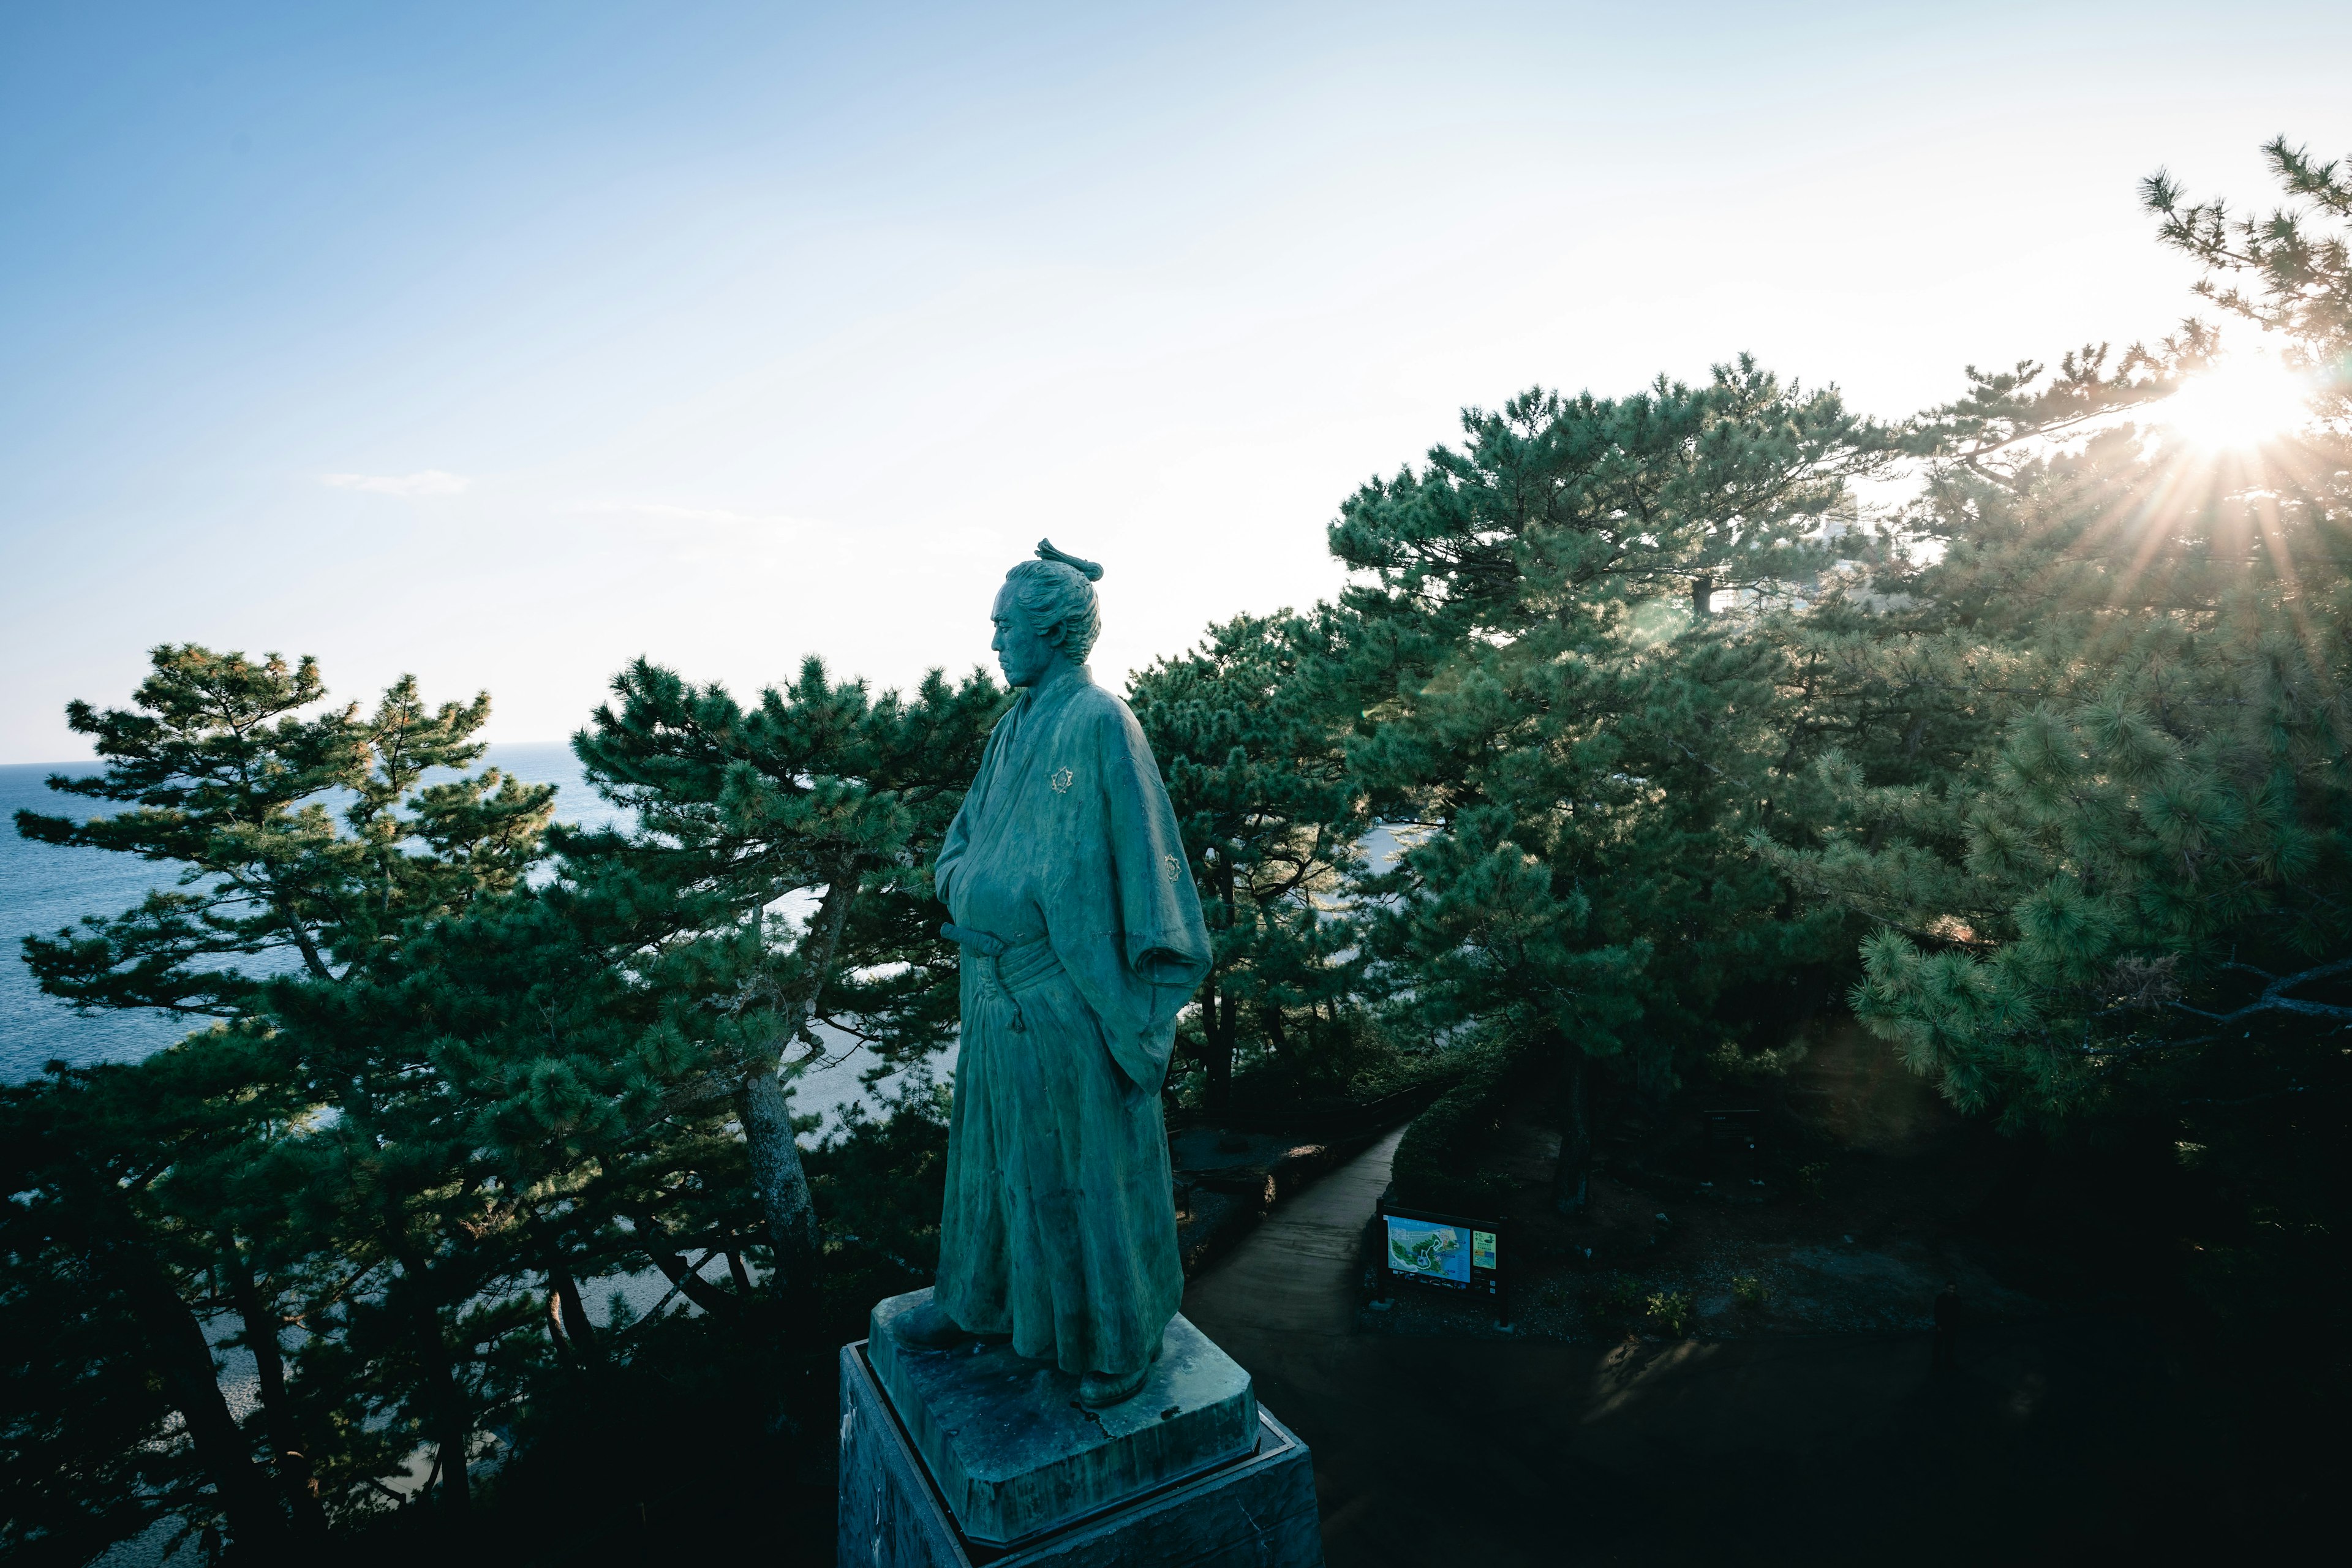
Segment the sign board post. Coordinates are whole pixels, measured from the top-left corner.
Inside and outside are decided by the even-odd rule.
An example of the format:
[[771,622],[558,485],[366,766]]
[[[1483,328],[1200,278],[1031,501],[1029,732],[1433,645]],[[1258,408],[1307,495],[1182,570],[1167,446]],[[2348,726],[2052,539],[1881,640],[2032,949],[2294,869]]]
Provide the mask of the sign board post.
[[1705,1145],[1711,1175],[1720,1179],[1746,1179],[1753,1182],[1758,1174],[1761,1111],[1755,1108],[1727,1108],[1704,1110]]

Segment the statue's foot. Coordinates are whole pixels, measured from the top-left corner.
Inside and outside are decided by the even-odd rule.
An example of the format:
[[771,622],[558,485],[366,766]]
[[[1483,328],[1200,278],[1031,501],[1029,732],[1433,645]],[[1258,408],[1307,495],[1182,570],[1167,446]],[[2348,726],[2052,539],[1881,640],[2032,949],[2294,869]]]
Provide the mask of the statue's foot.
[[919,1351],[943,1351],[970,1342],[978,1337],[958,1325],[935,1301],[928,1301],[893,1320],[888,1332],[900,1346]]
[[1085,1409],[1098,1410],[1120,1404],[1139,1393],[1150,1373],[1151,1364],[1160,1359],[1160,1346],[1155,1345],[1150,1360],[1144,1367],[1126,1375],[1090,1372],[1083,1374],[1079,1382],[1078,1402]]
[[1150,1370],[1148,1366],[1130,1374],[1119,1375],[1090,1372],[1083,1374],[1079,1382],[1078,1402],[1085,1409],[1100,1410],[1121,1403],[1139,1393]]

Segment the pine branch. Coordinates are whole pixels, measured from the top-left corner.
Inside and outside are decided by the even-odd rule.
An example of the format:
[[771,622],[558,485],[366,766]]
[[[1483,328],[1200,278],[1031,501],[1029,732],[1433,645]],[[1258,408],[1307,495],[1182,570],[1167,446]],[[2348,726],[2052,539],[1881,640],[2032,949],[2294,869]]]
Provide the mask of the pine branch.
[[2352,1022],[2352,1006],[2312,1002],[2288,996],[2284,994],[2296,987],[2352,971],[2351,956],[2286,976],[2271,978],[2270,972],[2235,962],[2221,965],[2272,979],[2257,999],[2230,1013],[2215,1013],[2177,1002],[2169,1004],[2177,1009],[2226,1026],[2270,1011]]

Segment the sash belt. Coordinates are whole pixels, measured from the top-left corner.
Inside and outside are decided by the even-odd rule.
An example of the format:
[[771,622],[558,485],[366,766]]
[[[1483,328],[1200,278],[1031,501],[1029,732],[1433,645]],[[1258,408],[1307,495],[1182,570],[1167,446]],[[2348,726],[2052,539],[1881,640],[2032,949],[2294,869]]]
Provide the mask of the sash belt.
[[1047,937],[1042,935],[1014,942],[994,934],[949,923],[940,927],[941,936],[957,943],[980,961],[978,970],[984,997],[1007,1003],[1013,1013],[1012,1026],[1014,1032],[1026,1033],[1025,1018],[1015,993],[1031,989],[1063,970]]

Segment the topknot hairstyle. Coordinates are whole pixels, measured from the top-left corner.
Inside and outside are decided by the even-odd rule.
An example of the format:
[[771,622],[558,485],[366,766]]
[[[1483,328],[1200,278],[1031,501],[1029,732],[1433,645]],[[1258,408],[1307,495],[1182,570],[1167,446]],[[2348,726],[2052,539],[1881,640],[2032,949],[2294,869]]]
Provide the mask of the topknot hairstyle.
[[1093,584],[1104,574],[1102,565],[1056,550],[1048,540],[1041,540],[1035,550],[1036,559],[1022,562],[1009,571],[1005,581],[1013,587],[1014,600],[1036,633],[1047,635],[1058,625],[1064,631],[1061,647],[1074,664],[1084,664],[1100,632],[1099,601]]

